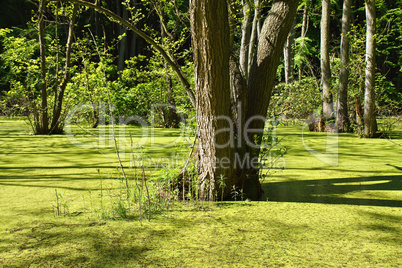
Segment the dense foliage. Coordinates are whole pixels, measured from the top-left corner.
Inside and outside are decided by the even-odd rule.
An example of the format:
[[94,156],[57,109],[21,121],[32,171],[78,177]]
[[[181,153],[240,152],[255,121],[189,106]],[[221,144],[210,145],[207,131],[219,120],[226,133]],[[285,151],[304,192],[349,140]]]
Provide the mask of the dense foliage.
[[[72,56],[71,79],[67,86],[63,104],[63,119],[72,107],[87,102],[95,108],[83,118],[95,127],[99,120],[98,107],[112,101],[115,115],[127,117],[137,115],[149,121],[154,121],[161,126],[170,126],[168,106],[174,105],[179,113],[191,110],[192,106],[183,88],[171,69],[157,52],[152,51],[138,36],[90,9],[82,7],[76,25]],[[9,116],[20,115],[31,116],[40,103],[40,65],[37,26],[37,3],[22,1],[5,1],[0,23],[0,114]],[[305,118],[321,109],[319,56],[320,14],[321,2],[305,0],[301,2],[294,27],[295,32],[293,77],[300,77],[285,85],[283,64],[278,70],[277,83],[269,110],[269,115],[297,118]],[[188,1],[128,1],[120,6],[113,0],[101,1],[102,5],[125,18],[131,17],[134,22],[164,47],[176,54],[188,77],[192,77],[193,70],[189,38]],[[401,113],[402,91],[402,1],[377,1],[377,23],[376,102],[378,115],[396,115]],[[48,67],[48,103],[54,103],[54,90],[62,77],[65,41],[67,37],[67,18],[71,8],[70,4],[49,2],[46,10],[47,20],[45,35]],[[356,1],[352,9],[351,49],[350,53],[348,106],[352,123],[356,120],[356,104],[363,105],[365,37],[364,1]],[[339,52],[342,10],[342,1],[331,1],[331,59],[332,93],[336,100],[341,56]],[[232,14],[238,30],[235,34],[235,42],[240,42],[240,32],[242,16],[241,3],[234,0]],[[260,1],[262,20],[268,11],[269,1]],[[303,21],[303,9],[307,9],[307,21]],[[19,9],[18,4],[27,7],[30,11]],[[18,18],[13,13],[19,13]],[[301,32],[304,26],[305,34]]]

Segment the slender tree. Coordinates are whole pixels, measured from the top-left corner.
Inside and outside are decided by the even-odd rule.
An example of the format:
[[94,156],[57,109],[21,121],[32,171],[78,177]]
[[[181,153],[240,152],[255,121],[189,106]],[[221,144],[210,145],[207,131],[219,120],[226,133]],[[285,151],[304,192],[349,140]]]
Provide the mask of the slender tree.
[[[307,7],[308,1],[306,1],[305,5],[304,3],[303,14],[302,22],[301,35],[301,42],[300,49],[299,53],[302,53],[304,45],[305,39],[307,32],[308,20],[307,11]],[[298,76],[298,80],[301,81],[302,77],[302,72],[303,66],[302,62],[299,63]]]
[[[174,98],[173,85],[173,81],[171,76],[169,72],[169,67],[165,60],[163,63],[166,72],[165,77],[167,92],[166,96],[168,104],[168,107],[162,107],[163,119],[165,127],[172,128],[179,128],[179,117],[176,110],[176,103]],[[168,45],[168,38],[174,38],[172,33],[168,33],[168,28],[165,21],[165,15],[162,7],[154,3],[154,8],[156,9],[160,19],[161,31],[161,35],[162,45]]]
[[47,91],[47,80],[46,57],[45,38],[44,40],[45,30],[45,26],[44,22],[45,20],[45,16],[46,0],[41,0],[39,4],[39,14],[38,27],[39,45],[40,49],[41,83],[40,81],[41,89],[41,105],[40,112],[35,110],[34,111],[36,130],[37,134],[47,134],[49,130],[48,117]]
[[[254,15],[251,32],[248,49],[249,49],[249,53],[248,60],[249,58],[248,67],[248,73],[250,72],[256,53],[257,48],[257,44],[261,33],[261,20],[260,16],[261,4],[261,0],[254,0]],[[248,78],[248,76],[245,77]]]
[[54,96],[53,107],[50,125],[49,124],[48,90],[47,76],[46,47],[44,35],[45,37],[45,12],[47,1],[45,0],[41,0],[39,4],[39,12],[38,29],[40,53],[41,73],[41,104],[40,109],[34,108],[34,120],[35,134],[48,134],[61,133],[63,130],[61,116],[63,104],[64,93],[70,77],[70,68],[72,44],[75,20],[78,10],[78,5],[74,5],[74,6],[71,18],[69,22],[69,28],[66,46],[65,59],[64,74],[59,84],[54,87]]
[[323,99],[323,115],[325,119],[329,119],[334,116],[333,103],[331,91],[331,76],[330,63],[329,50],[329,46],[330,14],[330,0],[323,0],[322,3],[321,33],[320,51],[321,53],[321,79]]
[[240,69],[242,73],[245,77],[248,77],[249,64],[249,60],[250,40],[252,31],[253,21],[253,10],[250,4],[250,0],[242,0],[243,8],[242,34],[241,42],[241,46],[239,58],[240,63]]
[[[127,28],[121,25],[120,25],[119,29],[119,33],[122,37],[119,43],[119,49],[118,66],[118,70],[121,71],[124,69],[125,65],[128,41],[128,37],[126,36],[127,32]],[[122,18],[126,20],[128,19],[128,11],[126,6],[122,6],[117,0],[116,5],[117,9],[116,7],[118,13],[123,13]]]
[[248,78],[249,74],[255,55],[256,51],[256,47],[259,37],[261,28],[260,21],[260,0],[242,0],[243,10],[242,33],[240,48],[240,52],[239,59],[240,70],[245,78]]
[[366,60],[365,77],[365,85],[364,108],[364,137],[370,138],[375,137],[377,130],[376,114],[375,101],[375,61],[376,29],[375,22],[376,24],[376,19],[375,0],[366,0],[366,25],[367,23],[366,32],[366,55],[365,62]]
[[65,57],[64,75],[59,85],[55,90],[55,98],[51,125],[50,129],[50,133],[63,133],[63,126],[61,118],[62,109],[65,90],[70,79],[70,71],[71,59],[72,43],[74,32],[74,27],[79,7],[78,5],[74,5],[71,17],[69,23],[68,37],[67,37]]
[[295,31],[296,21],[295,19],[291,29],[286,41],[284,49],[284,61],[285,79],[285,83],[290,84],[293,80],[293,75],[294,55],[294,41]]
[[339,85],[337,103],[337,115],[336,119],[338,131],[343,132],[347,132],[349,128],[349,122],[347,102],[347,96],[349,76],[348,63],[349,65],[349,46],[350,48],[349,40],[350,22],[351,8],[351,4],[352,0],[344,0],[343,4],[342,25],[341,50],[340,48],[341,64],[339,79]]

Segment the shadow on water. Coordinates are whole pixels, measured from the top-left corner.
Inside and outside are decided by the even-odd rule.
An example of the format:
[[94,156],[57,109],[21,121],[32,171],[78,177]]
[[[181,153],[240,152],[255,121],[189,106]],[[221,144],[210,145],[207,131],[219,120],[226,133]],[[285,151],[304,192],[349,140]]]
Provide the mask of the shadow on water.
[[[402,174],[400,175],[384,176],[359,177],[335,179],[311,180],[301,180],[265,183],[262,185],[264,193],[261,200],[266,200],[280,202],[295,202],[314,203],[337,204],[363,205],[376,206],[402,207],[402,200],[398,200],[384,199],[384,196],[376,196],[377,192],[370,195],[370,191],[402,191]],[[348,193],[365,191],[367,198],[350,198],[342,196]],[[399,170],[399,167],[394,167]]]

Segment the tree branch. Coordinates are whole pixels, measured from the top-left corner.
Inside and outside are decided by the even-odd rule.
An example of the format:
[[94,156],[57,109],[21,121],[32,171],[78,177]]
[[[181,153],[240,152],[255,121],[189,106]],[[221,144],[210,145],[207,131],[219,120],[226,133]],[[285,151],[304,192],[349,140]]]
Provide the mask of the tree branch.
[[107,9],[99,5],[85,1],[81,0],[50,0],[53,1],[68,2],[73,3],[92,8],[108,17],[110,20],[115,22],[126,27],[142,38],[148,43],[157,51],[161,54],[168,64],[175,72],[179,79],[182,85],[185,89],[194,107],[195,107],[195,96],[192,90],[191,91],[191,86],[188,80],[180,66],[178,65],[176,60],[159,44],[151,37],[144,32],[139,29],[132,23],[127,20],[125,20],[118,15]]
[[160,9],[162,8],[153,0],[151,0],[153,7],[160,19],[160,22],[161,26],[170,39],[173,40],[174,38],[173,34],[171,34],[168,30],[163,13]]

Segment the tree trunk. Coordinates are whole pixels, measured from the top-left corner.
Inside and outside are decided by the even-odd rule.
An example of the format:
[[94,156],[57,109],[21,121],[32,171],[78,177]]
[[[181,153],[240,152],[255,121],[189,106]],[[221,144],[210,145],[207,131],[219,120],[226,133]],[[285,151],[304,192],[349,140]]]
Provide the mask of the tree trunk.
[[[165,110],[166,110],[165,127],[170,128],[179,128],[179,121],[180,123],[179,117],[177,113],[176,103],[174,97],[173,87],[172,78],[168,72],[165,76],[167,88],[167,97],[168,105]],[[165,62],[165,69],[167,69],[167,71],[169,67]]]
[[[248,126],[250,132],[251,129],[255,130],[253,136],[256,136],[255,143],[258,147],[257,149],[252,146],[248,146],[248,153],[252,155],[251,159],[259,156],[259,146],[261,142],[261,138],[265,123],[262,119],[266,118],[267,111],[270,100],[273,87],[275,83],[276,73],[281,57],[286,39],[290,30],[295,17],[298,4],[298,1],[286,0],[283,0],[274,2],[268,16],[263,25],[260,35],[257,52],[257,57],[251,69],[250,76],[248,82],[248,94],[247,98],[248,104],[246,111],[246,120],[251,123]],[[247,139],[253,141],[250,133]]]
[[[307,18],[308,20],[307,11],[307,3],[306,3],[303,10],[303,15],[301,33],[301,37],[302,41],[301,42],[300,49],[299,53],[303,53],[304,40],[307,32]],[[298,80],[301,81],[302,77],[302,73],[303,65],[301,61],[299,65],[298,76]]]
[[337,104],[337,119],[336,117],[337,127],[339,132],[348,132],[350,123],[349,122],[347,102],[347,96],[349,76],[348,63],[349,65],[349,48],[350,44],[349,37],[350,24],[351,8],[351,4],[352,0],[344,0],[343,6],[342,25],[341,49],[340,53],[341,59],[341,65],[339,79],[339,86]]
[[253,18],[252,14],[252,8],[250,4],[249,0],[243,0],[243,13],[242,30],[242,34],[240,52],[239,60],[240,62],[240,69],[244,77],[248,77],[249,55],[250,45],[250,41],[252,26],[252,22]]
[[363,110],[361,104],[361,99],[358,95],[356,98],[355,96],[355,103],[356,123],[358,127],[359,131],[358,135],[359,134],[361,134],[360,128],[361,129],[363,126]]
[[[162,107],[163,110],[164,108],[164,114],[166,115],[164,119],[165,127],[172,128],[178,128],[179,126],[179,117],[177,113],[176,104],[174,97],[173,87],[173,83],[171,75],[169,73],[169,67],[165,60],[164,63],[164,67],[166,71],[165,78],[167,90],[167,94],[166,94],[168,105],[167,107]],[[160,17],[162,45],[166,41],[167,35],[165,28],[162,24],[164,24],[163,18],[164,16],[162,9],[161,12]]]
[[46,6],[46,0],[41,0],[39,6],[39,19],[38,23],[39,39],[40,54],[41,72],[41,107],[38,118],[36,120],[36,125],[35,134],[48,134],[49,127],[48,118],[47,92],[46,61],[46,52],[44,36],[44,27],[45,29],[44,20],[44,14]]
[[[254,13],[254,17],[252,25],[250,40],[249,48],[248,63],[248,74],[250,73],[251,67],[255,58],[257,48],[256,47],[260,34],[260,0],[254,0],[254,9],[255,7]],[[245,76],[245,80],[249,78],[249,76]]]
[[135,33],[131,33],[130,51],[130,58],[138,55],[137,49],[138,51],[137,39],[137,35]]
[[285,82],[286,84],[290,84],[293,80],[293,75],[294,55],[294,38],[295,30],[294,30],[296,23],[296,19],[295,19],[292,26],[291,30],[287,38],[284,49],[284,54],[285,78]]
[[223,179],[232,177],[233,168],[224,168],[216,161],[229,157],[231,160],[233,153],[232,146],[224,146],[230,139],[230,132],[217,133],[228,126],[224,119],[231,119],[230,92],[229,70],[230,46],[230,34],[227,5],[225,0],[190,0],[191,23],[194,57],[196,96],[197,132],[199,142],[199,161],[198,166],[200,175],[201,187],[201,194],[202,198],[214,200],[216,191],[215,184],[221,175]]
[[73,13],[69,23],[69,28],[67,41],[66,46],[66,57],[64,71],[64,75],[60,84],[58,92],[55,96],[55,101],[54,106],[51,126],[50,133],[55,134],[62,133],[63,129],[60,120],[63,102],[64,95],[67,84],[70,78],[70,65],[71,59],[72,41],[74,33],[74,27],[77,13],[79,9],[79,6],[75,4],[73,9]]
[[334,116],[333,111],[333,104],[331,90],[331,72],[330,68],[329,47],[329,41],[330,19],[330,0],[323,0],[322,3],[321,33],[320,52],[321,50],[321,72],[322,78],[321,85],[322,83],[323,105],[323,115],[325,119],[330,119]]
[[376,25],[375,27],[376,19],[375,0],[366,0],[366,21],[367,25],[366,44],[366,58],[365,81],[365,88],[364,111],[364,137],[369,138],[375,137],[377,130],[377,126],[375,110],[375,45],[376,37],[375,39],[376,29]]
[[[297,1],[275,1],[261,31],[255,60],[250,70],[248,84],[239,70],[239,66],[231,56],[230,35],[227,6],[225,0],[191,0],[190,5],[190,11],[194,57],[196,94],[197,132],[199,143],[199,170],[202,187],[202,194],[204,198],[214,199],[215,195],[223,191],[224,198],[230,198],[230,192],[233,186],[240,190],[249,198],[256,199],[261,195],[261,189],[258,175],[259,171],[258,160],[260,144],[269,102],[276,75],[276,70],[279,63],[285,41],[295,16],[297,7]],[[219,189],[218,180],[224,180],[226,185],[225,189]],[[238,113],[233,113],[233,107],[237,108]]]
[[[127,52],[127,48],[128,38],[126,35],[127,34],[127,30],[125,26],[120,25],[119,29],[119,33],[120,35],[124,35],[121,39],[119,43],[119,48],[118,67],[118,71],[122,71],[124,69]],[[118,2],[117,4],[118,10],[124,9],[122,11],[123,15],[122,16],[124,20],[128,20],[128,13],[127,8],[123,5],[122,7],[120,2]]]

